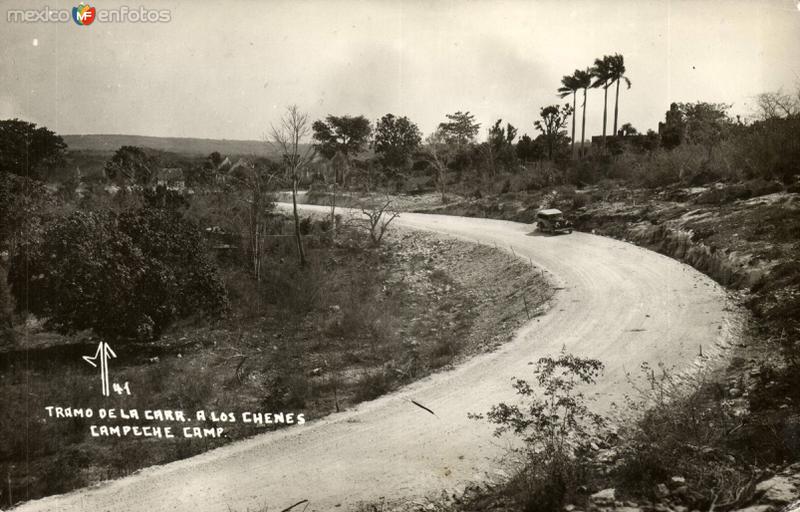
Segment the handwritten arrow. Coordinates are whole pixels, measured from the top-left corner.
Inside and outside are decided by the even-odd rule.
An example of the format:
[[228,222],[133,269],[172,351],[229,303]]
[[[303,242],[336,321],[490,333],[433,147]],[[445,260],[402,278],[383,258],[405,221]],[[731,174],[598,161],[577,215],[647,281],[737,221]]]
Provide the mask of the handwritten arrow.
[[117,358],[116,354],[106,342],[101,341],[98,346],[94,356],[82,356],[83,360],[90,364],[96,368],[97,364],[96,362],[99,357],[100,363],[102,391],[103,396],[110,396],[110,389],[108,371],[108,360],[111,358]]

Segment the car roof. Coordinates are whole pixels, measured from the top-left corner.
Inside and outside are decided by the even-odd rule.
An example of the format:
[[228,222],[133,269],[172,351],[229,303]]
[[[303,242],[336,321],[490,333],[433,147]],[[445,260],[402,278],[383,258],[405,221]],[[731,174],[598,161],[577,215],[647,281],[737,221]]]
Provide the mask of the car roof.
[[546,209],[539,211],[538,215],[543,215],[547,216],[558,215],[562,214],[561,210],[555,209]]

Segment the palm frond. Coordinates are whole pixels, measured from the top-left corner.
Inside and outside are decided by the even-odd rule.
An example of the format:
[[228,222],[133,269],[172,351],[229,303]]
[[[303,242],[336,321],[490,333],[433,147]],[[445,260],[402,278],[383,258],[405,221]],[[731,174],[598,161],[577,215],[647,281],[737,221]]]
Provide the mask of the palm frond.
[[575,70],[573,77],[575,79],[577,87],[580,89],[590,88],[592,81],[592,76],[591,69],[587,68],[586,70]]

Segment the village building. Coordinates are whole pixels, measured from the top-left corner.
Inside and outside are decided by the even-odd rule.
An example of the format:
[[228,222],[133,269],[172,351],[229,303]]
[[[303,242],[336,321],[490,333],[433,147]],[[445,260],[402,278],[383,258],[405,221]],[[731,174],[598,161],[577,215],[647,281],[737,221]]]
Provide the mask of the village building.
[[181,191],[185,189],[185,179],[183,171],[181,168],[162,168],[157,175],[157,186],[163,186],[170,190],[176,190]]

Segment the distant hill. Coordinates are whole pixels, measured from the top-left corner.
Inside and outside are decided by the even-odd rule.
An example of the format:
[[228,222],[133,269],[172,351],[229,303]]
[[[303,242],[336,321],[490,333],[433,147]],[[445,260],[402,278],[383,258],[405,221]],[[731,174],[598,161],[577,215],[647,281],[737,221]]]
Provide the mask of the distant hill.
[[112,152],[124,145],[138,146],[190,156],[206,156],[216,150],[223,155],[250,156],[248,155],[270,157],[275,156],[275,152],[264,141],[186,138],[158,137],[131,135],[119,135],[90,134],[86,135],[61,135],[71,151],[91,151]]

